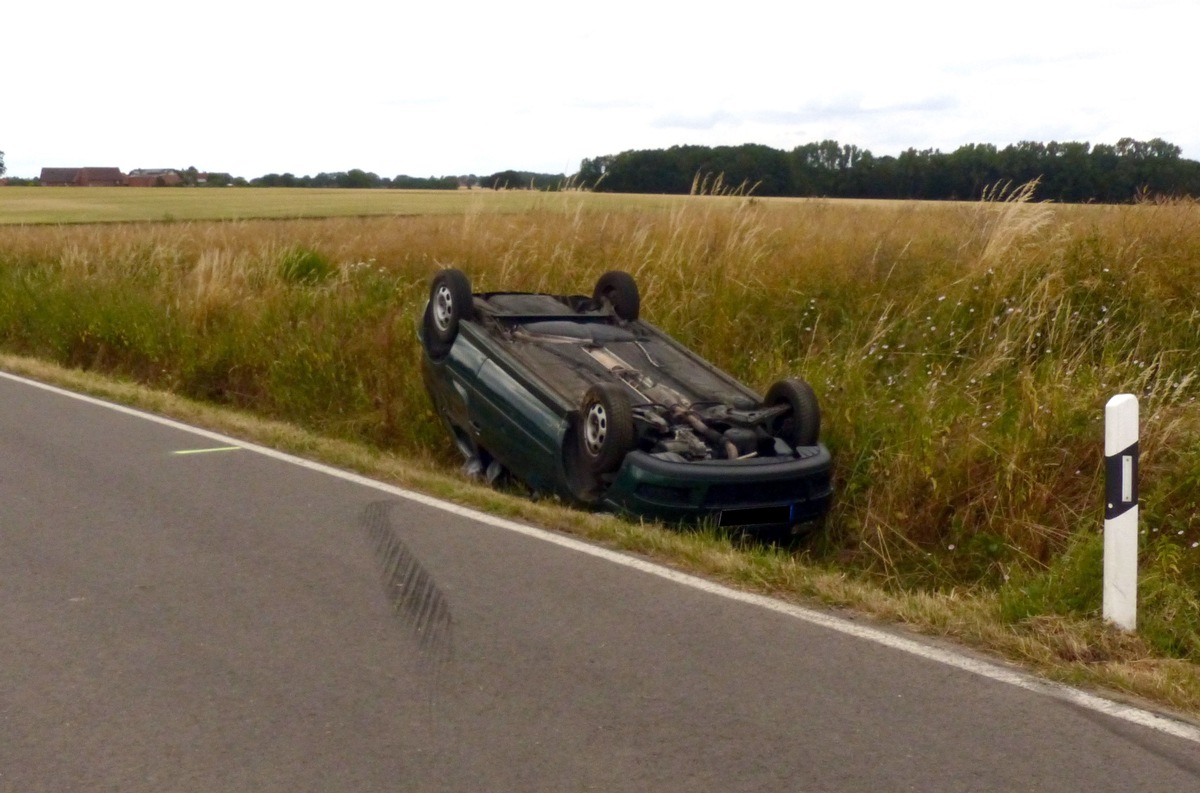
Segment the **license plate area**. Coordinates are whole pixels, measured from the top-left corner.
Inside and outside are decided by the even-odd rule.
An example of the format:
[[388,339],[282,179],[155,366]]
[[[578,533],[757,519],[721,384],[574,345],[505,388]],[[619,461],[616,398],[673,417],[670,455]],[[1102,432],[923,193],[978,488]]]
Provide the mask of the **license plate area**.
[[756,525],[785,525],[791,523],[791,505],[782,505],[780,506],[758,507],[731,509],[725,509],[720,514],[718,524],[722,527],[732,527]]

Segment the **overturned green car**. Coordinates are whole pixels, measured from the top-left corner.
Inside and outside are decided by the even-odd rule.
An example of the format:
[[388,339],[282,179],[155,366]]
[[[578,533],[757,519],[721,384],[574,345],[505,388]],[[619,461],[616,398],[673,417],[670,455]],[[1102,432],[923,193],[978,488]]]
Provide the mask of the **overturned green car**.
[[637,517],[670,522],[714,521],[718,525],[756,531],[789,530],[825,515],[832,496],[830,454],[819,441],[820,415],[814,391],[800,379],[779,380],[763,398],[640,318],[640,295],[634,278],[618,270],[601,275],[590,295],[553,295],[517,292],[473,293],[467,275],[450,268],[435,274],[420,329],[423,377],[432,402],[472,470],[494,478],[506,472],[538,492],[554,493],[576,502]]

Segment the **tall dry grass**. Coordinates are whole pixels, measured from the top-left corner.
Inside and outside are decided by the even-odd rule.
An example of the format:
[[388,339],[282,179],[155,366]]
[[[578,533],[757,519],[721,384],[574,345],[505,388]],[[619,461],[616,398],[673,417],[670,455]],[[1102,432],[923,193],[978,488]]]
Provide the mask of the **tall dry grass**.
[[1141,622],[1152,643],[1176,655],[1200,659],[1200,521],[1197,516],[1197,369],[1200,364],[1200,300],[1193,286],[1200,267],[1200,208],[1190,201],[1129,207],[1068,207],[1034,202],[1031,186],[1001,186],[976,205],[762,200],[744,196],[697,195],[658,210],[599,210],[585,193],[552,195],[522,215],[481,212],[405,218],[7,228],[0,240],[0,341],[6,349],[129,377],[451,465],[454,452],[430,410],[417,375],[416,327],[431,273],[450,264],[469,272],[477,288],[586,293],[599,273],[615,268],[630,270],[641,284],[645,317],[760,391],[783,374],[805,375],[822,399],[826,441],[835,455],[838,498],[828,523],[804,551],[819,562],[850,567],[901,588],[985,588],[997,591],[1014,621],[1051,613],[1087,616],[1098,611],[1102,411],[1108,397],[1128,390],[1142,398],[1144,568],[1150,588]]

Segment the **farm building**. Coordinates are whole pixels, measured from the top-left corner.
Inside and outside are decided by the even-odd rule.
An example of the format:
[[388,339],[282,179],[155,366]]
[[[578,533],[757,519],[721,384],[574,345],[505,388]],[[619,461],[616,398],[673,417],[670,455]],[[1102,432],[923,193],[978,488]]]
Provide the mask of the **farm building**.
[[127,176],[118,168],[110,167],[86,167],[82,168],[42,168],[39,182],[44,186],[125,186],[129,184]]
[[139,168],[131,171],[128,176],[128,185],[138,187],[173,186],[182,184],[184,180],[180,173],[174,169],[143,169]]

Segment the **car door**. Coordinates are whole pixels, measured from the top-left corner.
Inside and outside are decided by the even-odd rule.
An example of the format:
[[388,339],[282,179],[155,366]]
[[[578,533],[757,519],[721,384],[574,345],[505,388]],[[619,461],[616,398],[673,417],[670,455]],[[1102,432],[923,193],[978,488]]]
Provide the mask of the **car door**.
[[562,436],[566,422],[527,385],[519,380],[495,361],[488,359],[483,361],[476,375],[476,390],[471,411],[473,425],[482,446],[515,475],[537,489],[557,489],[559,485]]

